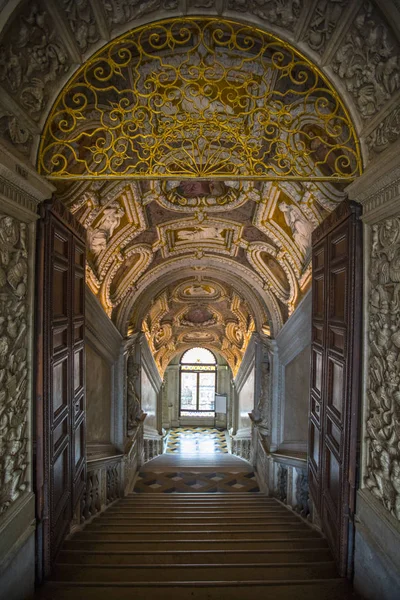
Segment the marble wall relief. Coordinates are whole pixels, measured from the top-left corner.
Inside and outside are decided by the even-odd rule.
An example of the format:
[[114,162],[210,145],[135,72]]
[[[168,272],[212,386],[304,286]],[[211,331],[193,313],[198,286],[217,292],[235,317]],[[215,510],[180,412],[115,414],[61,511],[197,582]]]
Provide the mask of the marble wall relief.
[[0,514],[6,511],[9,506],[18,499],[28,487],[29,443],[30,436],[28,420],[28,371],[27,356],[29,340],[27,335],[28,319],[27,292],[28,257],[26,225],[9,216],[0,215],[0,383]]
[[368,333],[370,354],[369,358],[367,392],[368,403],[366,427],[368,453],[364,484],[391,514],[400,520],[400,310],[400,217],[394,217],[372,226],[371,262],[369,272],[370,287],[369,296],[369,322]]
[[352,24],[343,42],[338,49],[333,60],[333,70],[342,80],[348,91],[353,98],[361,117],[365,120],[376,114],[381,107],[389,100],[400,87],[400,45],[392,31],[387,27],[381,14],[372,1],[364,1]]

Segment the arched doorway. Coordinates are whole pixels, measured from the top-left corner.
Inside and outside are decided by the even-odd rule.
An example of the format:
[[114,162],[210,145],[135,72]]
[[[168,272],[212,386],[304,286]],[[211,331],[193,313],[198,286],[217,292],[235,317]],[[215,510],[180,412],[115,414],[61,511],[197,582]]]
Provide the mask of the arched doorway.
[[[124,189],[84,183],[68,190],[61,185],[57,195],[73,210],[77,220],[91,227],[88,283],[123,335],[140,332],[145,315],[150,317],[144,330],[162,370],[176,351],[175,332],[180,335],[185,316],[175,313],[176,321],[168,322],[168,302],[162,296],[162,270],[174,273],[185,267],[189,277],[223,283],[229,278],[228,295],[236,315],[232,323],[223,312],[224,338],[212,338],[234,369],[238,369],[254,330],[276,336],[305,295],[310,281],[306,241],[313,228],[344,198],[343,190],[324,180],[305,185],[298,181],[248,186],[222,185],[201,178],[189,189],[177,181],[166,189],[163,185],[129,186]],[[368,147],[371,155],[395,141],[397,75],[396,70],[396,25],[392,31],[385,18],[396,24],[396,6],[377,8],[373,3],[363,6],[353,3],[339,14],[336,10],[328,11],[329,32],[321,30],[320,3],[310,6],[287,3],[287,11],[273,11],[251,2],[245,15],[239,3],[229,3],[226,23],[231,19],[239,26],[253,22],[258,32],[273,31],[273,39],[282,39],[286,53],[296,46],[295,57],[306,56],[307,69],[314,62],[324,81],[333,82],[332,89],[347,117],[350,111],[354,145],[353,150],[359,158],[358,137],[362,140],[366,164]],[[68,11],[63,28],[60,8],[41,14],[39,7],[28,7],[20,20],[17,10],[6,35],[18,37],[21,54],[16,60],[6,36],[5,49],[13,59],[2,71],[2,84],[6,90],[5,137],[22,153],[35,155],[32,139],[42,133],[42,125],[55,96],[61,91],[69,67],[81,63],[81,52],[91,53],[104,38],[113,38],[131,29],[133,19],[143,19],[138,29],[146,29],[145,21],[157,18],[151,7],[119,6],[119,10],[111,4],[88,12],[95,17],[86,40],[79,36],[76,22],[91,23],[79,13]],[[366,204],[366,246],[374,265],[386,254],[390,265],[395,258],[397,227],[388,221],[395,215],[398,196],[395,168],[388,153],[382,163],[371,163],[371,176],[353,183],[349,193]],[[377,423],[385,411],[383,405],[369,404],[369,396],[365,393],[366,431],[370,442],[365,452],[364,504],[396,518],[395,477],[385,463],[386,456],[396,459],[395,442],[373,443],[380,430]],[[34,222],[35,202],[50,194],[49,186],[36,177],[32,169],[6,152],[7,196],[24,207],[11,217],[29,223]],[[314,120],[306,118],[300,142],[294,135],[290,148],[296,148],[301,165],[309,167],[308,158],[312,154],[326,179],[338,158],[330,152],[333,146],[331,132],[322,134]],[[5,508],[31,490],[31,483],[17,470],[12,500],[6,500]],[[269,159],[284,172],[286,155],[277,144],[269,146]],[[387,294],[394,294],[393,267],[386,282],[379,282]],[[40,62],[36,60],[38,38],[49,42]],[[176,3],[164,3],[169,16],[178,18]],[[23,288],[4,283],[15,301]],[[369,53],[363,50],[370,43],[377,61],[368,63]],[[92,153],[85,140],[77,145],[80,153]],[[151,299],[162,308],[160,314],[150,310]],[[13,245],[22,257],[24,240]],[[96,165],[97,151],[104,155],[104,147],[97,147],[92,156]],[[180,351],[186,347],[184,337],[177,339]],[[221,199],[223,216],[213,209]],[[69,122],[61,119],[63,132],[66,136]],[[380,79],[379,69],[394,75]],[[203,209],[192,206],[199,195]],[[26,267],[32,285],[32,263]],[[160,216],[160,210],[170,211],[168,219]],[[368,234],[370,225],[376,225],[373,236]],[[114,427],[122,439],[122,425]],[[18,191],[8,182],[18,180]],[[213,106],[215,115],[219,115],[217,100]],[[339,169],[347,177],[348,165]],[[148,305],[139,305],[143,297],[148,299]],[[32,250],[32,230],[27,244]],[[344,40],[342,49],[337,47],[339,39]],[[370,312],[376,314],[373,298]],[[397,353],[394,340],[390,352]],[[15,60],[25,64],[16,69]],[[291,75],[303,73],[299,67]],[[220,145],[220,161],[225,157]],[[383,232],[394,230],[388,238]],[[385,328],[396,327],[391,321]],[[7,6],[7,19],[12,9]],[[60,40],[54,38],[61,31]]]

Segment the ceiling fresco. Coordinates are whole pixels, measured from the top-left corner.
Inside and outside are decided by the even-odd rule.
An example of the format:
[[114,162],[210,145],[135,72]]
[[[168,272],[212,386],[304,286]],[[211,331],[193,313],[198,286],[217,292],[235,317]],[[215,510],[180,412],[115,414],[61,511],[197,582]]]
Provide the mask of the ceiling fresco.
[[222,354],[236,373],[251,333],[254,329],[269,331],[274,335],[295,309],[310,285],[310,248],[311,232],[345,196],[332,182],[250,182],[215,181],[211,179],[178,181],[104,181],[58,182],[58,196],[87,229],[88,243],[87,282],[109,316],[125,336],[139,328],[145,332],[161,373],[173,355],[194,344],[205,346]]

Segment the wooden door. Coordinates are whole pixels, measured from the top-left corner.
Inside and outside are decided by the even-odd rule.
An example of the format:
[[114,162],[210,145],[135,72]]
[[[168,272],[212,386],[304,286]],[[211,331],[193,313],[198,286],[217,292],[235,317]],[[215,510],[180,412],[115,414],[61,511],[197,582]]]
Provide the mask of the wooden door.
[[356,203],[345,201],[313,232],[312,257],[312,335],[311,392],[309,422],[309,483],[310,493],[321,523],[322,531],[326,536],[336,559],[340,575],[352,577],[352,545],[354,533],[353,524],[358,456],[358,419],[360,400],[360,378],[361,368],[360,345],[362,310],[362,252],[360,208]]
[[84,332],[85,263],[85,231],[64,206],[56,200],[44,204],[41,209],[41,218],[38,225],[37,282],[37,321],[36,434],[35,457],[36,471],[37,521],[38,525],[37,544],[38,564],[37,573],[39,582],[48,575],[61,544],[69,530],[75,509],[83,493],[86,479],[85,437]]

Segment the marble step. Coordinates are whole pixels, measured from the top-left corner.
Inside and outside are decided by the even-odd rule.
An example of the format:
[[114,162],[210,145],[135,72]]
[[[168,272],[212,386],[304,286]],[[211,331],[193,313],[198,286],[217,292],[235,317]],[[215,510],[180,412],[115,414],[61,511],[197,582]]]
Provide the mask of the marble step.
[[301,528],[292,526],[271,528],[267,530],[262,528],[252,531],[247,528],[242,530],[203,530],[205,529],[198,530],[176,531],[172,533],[169,531],[141,531],[137,530],[129,531],[118,531],[110,529],[91,529],[85,528],[84,531],[76,533],[73,540],[97,540],[134,541],[143,540],[152,541],[156,540],[165,541],[188,540],[188,537],[194,540],[242,540],[250,538],[254,540],[261,539],[279,539],[308,538],[319,537],[319,534],[313,530],[306,527]]
[[124,583],[146,581],[160,582],[167,581],[231,581],[235,579],[239,581],[267,580],[282,581],[333,578],[336,574],[335,562],[331,561],[312,563],[303,562],[283,563],[262,563],[249,565],[235,564],[212,564],[194,565],[190,564],[170,565],[102,565],[56,564],[51,577],[52,581],[79,582],[115,582]]
[[253,526],[260,524],[265,525],[269,524],[286,523],[300,523],[296,515],[287,515],[283,514],[259,517],[259,516],[244,517],[240,515],[232,516],[211,516],[213,515],[190,517],[165,515],[164,517],[139,517],[120,515],[122,516],[106,514],[98,519],[95,523],[99,526],[109,525],[121,526],[129,528],[138,526],[156,528],[161,527],[171,529],[178,527],[181,529],[189,527],[193,529],[199,527],[212,527],[217,524],[220,527],[252,525]]
[[[67,550],[81,549],[87,551],[130,551],[135,550],[139,547],[143,552],[147,551],[151,552],[155,551],[176,550],[184,551],[185,550],[231,550],[236,548],[236,544],[228,540],[217,540],[213,539],[205,540],[189,540],[185,539],[181,540],[171,539],[149,541],[145,538],[132,540],[122,541],[110,539],[106,541],[102,540],[79,540],[74,537],[64,543],[63,548]],[[298,538],[284,538],[262,539],[256,540],[249,538],[240,540],[240,550],[253,550],[260,551],[264,549],[301,549],[318,548],[327,549],[327,541],[321,537],[312,537],[310,538],[300,537]]]
[[74,563],[81,565],[94,564],[111,564],[115,565],[124,564],[189,564],[193,565],[202,564],[215,564],[239,563],[241,564],[295,562],[325,562],[331,560],[331,555],[328,548],[312,548],[308,549],[303,547],[296,549],[280,549],[234,550],[230,549],[220,550],[189,550],[173,551],[169,550],[159,551],[113,551],[109,549],[101,551],[87,550],[64,550],[59,554],[57,564]]
[[60,584],[49,582],[40,594],[40,600],[171,600],[247,600],[355,600],[347,581],[342,579],[306,580],[293,580],[289,582],[273,581],[261,581],[243,582],[236,579],[232,581],[192,582],[146,582],[126,584],[117,582],[103,585],[96,583],[85,584],[81,583],[74,584],[70,583]]
[[134,507],[116,507],[112,506],[102,515],[120,515],[127,518],[139,515],[146,518],[152,516],[155,518],[161,517],[164,519],[167,517],[172,519],[176,515],[181,515],[186,518],[215,515],[229,515],[229,517],[242,516],[257,516],[262,519],[264,516],[288,514],[286,509],[273,506],[269,508],[253,508],[251,509],[230,507],[226,508],[216,507],[201,507],[198,509],[191,507],[156,507],[152,509],[140,509],[140,511],[135,510]]

